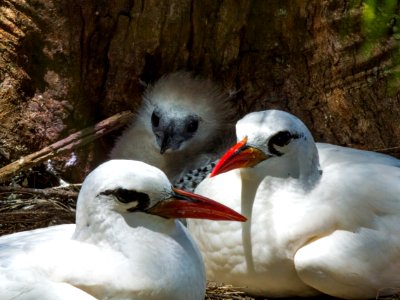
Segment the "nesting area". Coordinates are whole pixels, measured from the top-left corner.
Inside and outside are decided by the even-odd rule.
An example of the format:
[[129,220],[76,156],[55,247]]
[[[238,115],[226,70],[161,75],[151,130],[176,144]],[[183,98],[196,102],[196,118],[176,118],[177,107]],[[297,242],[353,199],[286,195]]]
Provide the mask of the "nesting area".
[[[0,236],[11,233],[45,227],[59,224],[74,223],[75,217],[76,200],[80,188],[80,184],[72,184],[68,186],[52,187],[44,189],[40,189],[20,187],[0,187]],[[206,296],[205,300],[259,300],[268,298],[254,298],[245,294],[239,287],[213,282],[208,282]],[[388,297],[377,297],[377,299],[394,300],[400,299],[399,295]],[[319,299],[336,299],[332,297],[326,296],[324,297],[319,297]],[[299,299],[308,299],[306,298],[296,298]]]

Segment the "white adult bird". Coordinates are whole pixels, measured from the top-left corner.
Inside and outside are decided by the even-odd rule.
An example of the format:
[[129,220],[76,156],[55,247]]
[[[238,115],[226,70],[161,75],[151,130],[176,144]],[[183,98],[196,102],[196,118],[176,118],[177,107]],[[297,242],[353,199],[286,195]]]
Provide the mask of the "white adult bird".
[[190,73],[180,71],[166,75],[157,81],[154,85],[147,88],[144,94],[142,105],[134,121],[123,133],[116,143],[111,152],[111,157],[140,160],[155,166],[164,171],[170,180],[174,183],[190,170],[200,171],[206,166],[222,155],[235,140],[233,116],[235,111],[230,104],[229,99],[212,81],[193,77]]
[[173,188],[164,173],[158,169],[141,162],[126,160],[111,160],[101,165],[88,175],[84,182],[78,198],[76,220],[76,224],[62,225],[4,236],[0,238],[0,299],[136,299],[204,299],[206,282],[203,262],[197,247],[183,225],[174,218],[207,218],[217,220],[232,220],[245,221],[244,217],[228,208],[209,199]]
[[309,296],[324,293],[332,296],[351,299],[370,298],[395,292],[400,286],[400,163],[397,159],[375,153],[327,146],[327,150],[333,158],[326,157],[325,167],[320,167],[317,148],[312,136],[306,126],[296,117],[288,113],[275,110],[249,113],[238,122],[236,128],[239,142],[223,156],[211,175],[197,187],[196,192],[214,199],[240,212],[248,218],[247,223],[241,224],[231,222],[219,223],[192,220],[188,222],[189,229],[197,242],[204,257],[208,279],[219,281],[242,287],[251,294],[274,297]]

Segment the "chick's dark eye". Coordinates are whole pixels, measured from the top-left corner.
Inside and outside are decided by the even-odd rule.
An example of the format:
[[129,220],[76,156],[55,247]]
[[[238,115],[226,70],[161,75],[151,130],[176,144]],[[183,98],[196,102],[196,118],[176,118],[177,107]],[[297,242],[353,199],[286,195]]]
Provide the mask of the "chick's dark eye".
[[293,137],[291,133],[287,131],[281,131],[276,134],[271,138],[270,143],[277,146],[282,147],[286,145],[290,142]]
[[196,132],[198,128],[198,120],[191,120],[188,124],[186,128],[187,132],[192,133]]
[[153,112],[151,118],[151,120],[152,126],[157,127],[159,126],[160,119],[159,116],[155,113],[157,112]]

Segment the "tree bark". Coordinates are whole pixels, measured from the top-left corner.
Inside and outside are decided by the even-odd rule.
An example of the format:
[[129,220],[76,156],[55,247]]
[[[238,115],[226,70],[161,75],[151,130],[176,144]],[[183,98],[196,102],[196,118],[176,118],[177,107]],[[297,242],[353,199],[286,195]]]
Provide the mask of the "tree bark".
[[[396,24],[399,7],[395,7],[378,38],[371,41],[364,20],[365,5],[360,1],[287,1],[273,0],[269,1],[247,0],[240,1],[166,0],[139,1],[127,0],[104,1],[18,0],[1,0],[0,5],[0,161],[2,165],[42,148],[70,134],[126,109],[134,110],[140,105],[143,82],[152,82],[165,73],[183,69],[214,79],[233,95],[232,100],[238,109],[237,118],[251,111],[272,108],[284,109],[297,115],[308,125],[317,140],[371,150],[400,146],[400,110],[399,91],[394,73],[396,69],[399,55]],[[115,136],[111,136],[78,152],[78,170],[84,173],[99,161],[106,158]]]
[[133,114],[129,112],[121,112],[93,126],[86,128],[67,137],[38,151],[26,156],[22,157],[18,160],[5,166],[0,169],[0,184],[10,179],[19,172],[47,161],[58,155],[68,152],[69,153],[76,149],[94,141],[103,136],[111,131],[126,125],[132,118]]

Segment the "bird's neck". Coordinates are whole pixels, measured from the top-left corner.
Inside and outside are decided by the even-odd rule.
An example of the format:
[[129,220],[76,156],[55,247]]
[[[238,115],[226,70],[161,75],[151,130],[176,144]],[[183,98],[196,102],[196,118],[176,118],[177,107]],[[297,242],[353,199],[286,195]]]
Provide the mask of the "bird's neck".
[[301,149],[299,155],[297,155],[297,163],[299,172],[298,177],[299,180],[305,188],[312,188],[319,180],[321,176],[322,172],[320,167],[318,151],[314,142],[311,146],[311,149]]

